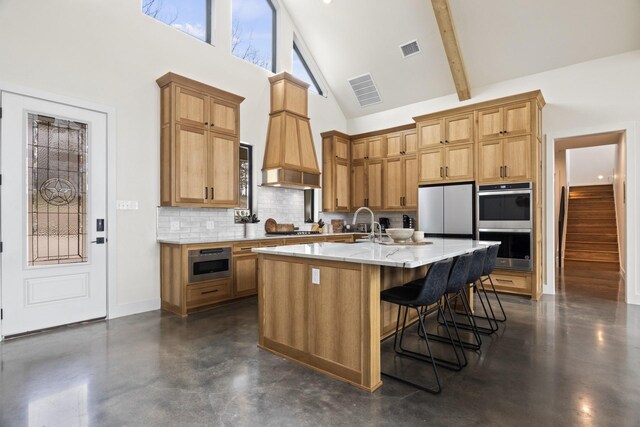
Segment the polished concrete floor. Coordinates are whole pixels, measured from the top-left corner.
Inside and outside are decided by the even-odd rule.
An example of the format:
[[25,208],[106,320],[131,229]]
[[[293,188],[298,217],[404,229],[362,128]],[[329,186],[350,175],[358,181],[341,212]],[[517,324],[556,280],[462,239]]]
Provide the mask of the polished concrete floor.
[[619,271],[614,271],[597,268],[597,263],[593,263],[596,265],[588,270],[580,268],[573,268],[566,264],[563,268],[556,268],[556,292],[568,295],[579,295],[616,301],[625,301],[625,283]]
[[75,326],[0,343],[0,426],[146,426],[379,425],[552,426],[640,426],[640,307],[583,295],[569,297],[563,294],[534,302],[516,297],[504,297],[510,319],[497,335],[486,339],[481,353],[469,353],[469,366],[459,373],[441,370],[444,384],[442,395],[433,396],[387,378],[379,391],[370,394],[308,370],[257,348],[256,300],[251,299],[182,319],[157,311],[104,322]]

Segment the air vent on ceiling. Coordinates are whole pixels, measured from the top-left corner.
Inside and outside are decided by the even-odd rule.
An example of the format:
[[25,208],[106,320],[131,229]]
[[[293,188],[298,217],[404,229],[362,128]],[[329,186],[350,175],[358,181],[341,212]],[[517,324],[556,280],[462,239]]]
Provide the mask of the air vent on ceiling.
[[404,58],[415,55],[421,52],[419,44],[418,44],[417,40],[414,40],[400,46],[401,51]]
[[364,107],[382,102],[380,95],[370,74],[365,74],[363,75],[348,80],[348,81],[352,88],[361,107]]

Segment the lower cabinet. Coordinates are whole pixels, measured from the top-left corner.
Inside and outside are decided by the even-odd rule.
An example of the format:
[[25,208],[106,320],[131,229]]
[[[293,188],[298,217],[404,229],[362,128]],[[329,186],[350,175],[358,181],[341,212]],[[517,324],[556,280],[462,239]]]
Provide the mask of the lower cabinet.
[[235,297],[247,296],[256,294],[258,289],[258,258],[257,254],[253,254],[249,255],[234,255],[233,260],[233,291]]
[[231,279],[225,279],[216,280],[195,284],[187,285],[186,294],[186,303],[187,309],[195,308],[228,299],[232,294],[231,283]]
[[[520,272],[508,270],[495,270],[491,275],[493,283],[497,291],[501,292],[525,295],[533,295],[532,286],[531,273],[527,272]],[[485,290],[490,291],[490,286],[489,281],[484,281]]]

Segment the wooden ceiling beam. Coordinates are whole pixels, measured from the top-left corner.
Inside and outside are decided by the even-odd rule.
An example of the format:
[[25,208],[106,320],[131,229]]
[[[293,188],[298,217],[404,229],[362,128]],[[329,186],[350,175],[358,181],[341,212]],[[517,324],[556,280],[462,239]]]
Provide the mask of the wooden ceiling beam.
[[441,36],[455,86],[460,102],[471,98],[468,81],[464,64],[458,43],[451,11],[448,0],[431,0],[434,12]]

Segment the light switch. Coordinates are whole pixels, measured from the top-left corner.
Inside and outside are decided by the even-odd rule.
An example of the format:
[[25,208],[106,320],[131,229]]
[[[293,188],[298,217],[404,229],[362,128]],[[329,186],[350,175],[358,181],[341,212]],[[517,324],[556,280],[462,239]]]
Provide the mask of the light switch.
[[320,285],[320,269],[316,268],[312,268],[312,284]]
[[206,229],[209,230],[213,230],[214,228],[214,221],[206,221]]

